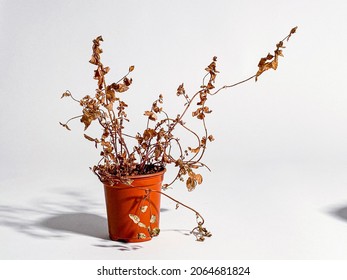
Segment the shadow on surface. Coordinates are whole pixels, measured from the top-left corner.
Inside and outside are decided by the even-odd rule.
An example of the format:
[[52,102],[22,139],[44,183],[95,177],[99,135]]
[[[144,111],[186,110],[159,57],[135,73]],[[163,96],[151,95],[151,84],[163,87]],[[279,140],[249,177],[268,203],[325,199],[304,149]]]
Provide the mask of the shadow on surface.
[[[104,201],[92,199],[87,195],[79,192],[58,190],[57,192],[52,192],[27,203],[23,204],[14,204],[0,205],[0,226],[11,228],[15,231],[34,238],[45,239],[55,238],[56,239],[63,239],[71,237],[73,235],[79,235],[91,237],[95,239],[96,243],[90,245],[102,248],[112,248],[121,251],[133,251],[143,248],[142,246],[115,241],[109,239],[105,207]],[[162,208],[160,212],[163,214],[172,210],[167,208]],[[99,215],[99,213],[105,213],[105,215]]]
[[0,205],[0,226],[10,227],[17,232],[23,233],[29,236],[37,238],[66,238],[70,233],[93,237],[103,240],[108,240],[108,230],[106,217],[97,214],[102,209],[104,213],[104,204],[92,199],[85,194],[71,191],[59,191],[46,194],[28,203],[19,205],[12,204],[4,205]]
[[336,218],[343,221],[347,222],[347,206],[342,206],[344,207],[335,208],[334,210],[330,211],[330,214]]
[[107,222],[106,218],[94,214],[88,213],[64,213],[66,214],[61,214],[51,217],[45,219],[37,224],[37,226],[42,227],[48,229],[69,232],[98,238],[108,240],[108,234]]

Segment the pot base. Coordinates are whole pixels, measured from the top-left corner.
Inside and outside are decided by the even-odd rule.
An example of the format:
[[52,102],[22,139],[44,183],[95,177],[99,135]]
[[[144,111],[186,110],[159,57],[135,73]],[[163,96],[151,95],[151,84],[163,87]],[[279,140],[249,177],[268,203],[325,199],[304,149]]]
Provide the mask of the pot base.
[[109,234],[109,236],[110,240],[115,241],[121,242],[124,243],[136,243],[149,241],[153,238],[150,237],[147,237],[143,239],[140,239],[136,237],[132,238],[122,238],[115,236],[111,234]]

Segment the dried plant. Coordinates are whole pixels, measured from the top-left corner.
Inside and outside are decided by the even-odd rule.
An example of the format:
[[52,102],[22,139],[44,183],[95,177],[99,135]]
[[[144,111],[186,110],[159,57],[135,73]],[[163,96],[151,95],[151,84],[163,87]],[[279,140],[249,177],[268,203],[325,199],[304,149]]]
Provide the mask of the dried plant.
[[[219,88],[215,87],[216,78],[219,73],[216,66],[217,57],[213,57],[212,61],[205,69],[206,73],[202,80],[202,84],[197,92],[191,95],[186,92],[183,82],[177,87],[177,96],[183,100],[182,111],[171,117],[163,108],[164,98],[161,94],[143,114],[148,119],[145,129],[132,136],[126,133],[126,125],[129,121],[126,111],[128,106],[122,99],[122,94],[131,88],[133,80],[129,76],[134,70],[135,66],[130,66],[126,74],[116,82],[107,83],[105,77],[111,69],[101,62],[101,50],[100,45],[104,38],[100,36],[93,40],[92,56],[89,62],[97,67],[93,75],[98,85],[94,95],[85,95],[81,100],[75,98],[69,90],[63,92],[62,97],[69,97],[82,107],[82,114],[71,118],[64,123],[59,123],[69,131],[69,122],[78,119],[84,124],[84,131],[94,122],[98,123],[102,130],[99,138],[84,134],[84,138],[94,143],[95,147],[101,149],[100,155],[101,159],[92,169],[102,182],[109,181],[110,177],[115,178],[124,183],[131,184],[129,176],[155,173],[163,170],[169,165],[175,166],[177,172],[172,181],[163,185],[164,190],[178,180],[185,182],[188,191],[192,191],[203,182],[203,176],[197,172],[201,168],[209,168],[202,161],[209,142],[215,141],[213,135],[209,132],[205,119],[212,111],[207,105],[207,101],[210,96],[215,95],[222,90],[234,87],[253,79],[257,80],[262,73],[270,69],[277,69],[279,57],[283,55],[284,42],[289,40],[296,31],[297,27],[291,29],[290,33],[276,45],[274,52],[259,60],[257,73],[248,78],[232,85],[226,85]],[[159,192],[177,203],[195,212],[197,219],[197,226],[192,231],[199,241],[203,241],[204,237],[212,235],[203,227],[204,219],[197,211],[169,196],[163,192]],[[181,140],[175,133],[179,127],[196,140],[195,146],[184,146]],[[197,129],[190,128],[185,121],[187,117],[197,118],[200,122],[203,133],[198,135]],[[139,223],[138,217],[130,216],[133,221]]]

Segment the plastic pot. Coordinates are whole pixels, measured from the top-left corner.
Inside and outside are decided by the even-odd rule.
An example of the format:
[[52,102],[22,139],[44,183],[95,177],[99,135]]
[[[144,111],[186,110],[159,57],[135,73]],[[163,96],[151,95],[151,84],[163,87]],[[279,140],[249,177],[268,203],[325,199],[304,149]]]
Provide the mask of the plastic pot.
[[133,176],[128,178],[132,181],[130,185],[122,183],[118,180],[109,180],[104,183],[104,187],[108,224],[109,236],[111,240],[127,242],[141,242],[151,240],[152,236],[156,236],[159,232],[160,204],[161,195],[160,193],[165,170],[154,174]]

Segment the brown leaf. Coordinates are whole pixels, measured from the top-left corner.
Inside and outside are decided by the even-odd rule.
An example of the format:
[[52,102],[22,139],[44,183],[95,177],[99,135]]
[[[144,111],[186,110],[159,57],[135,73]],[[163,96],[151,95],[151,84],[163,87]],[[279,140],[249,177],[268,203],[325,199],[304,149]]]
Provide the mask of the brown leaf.
[[80,121],[83,123],[84,123],[85,126],[84,130],[86,130],[90,125],[93,119],[92,117],[86,114],[85,114],[81,117]]
[[292,35],[292,34],[296,33],[296,31],[298,27],[297,26],[293,28],[292,28],[289,35],[288,34],[287,41],[288,41]]
[[63,93],[61,97],[62,98],[66,97],[70,97],[71,95],[72,94],[68,91],[67,91]]
[[275,51],[275,54],[278,56],[280,56],[284,57],[282,50],[279,49]]
[[117,100],[114,89],[109,86],[107,86],[106,91],[106,98],[109,102],[113,102]]
[[84,133],[84,137],[88,140],[95,143],[95,147],[97,148],[97,144],[101,142],[96,138],[93,138],[85,134]]
[[91,64],[98,65],[99,59],[94,56],[96,55],[92,55],[91,59],[89,61]]
[[154,228],[151,232],[151,236],[154,237],[159,235],[160,231],[160,229],[158,228]]
[[123,81],[126,87],[127,85],[127,87],[130,86],[132,84],[132,80],[130,77],[130,79],[126,77],[123,79]]
[[132,214],[129,214],[129,218],[136,224],[138,224],[140,222],[140,218],[136,215]]
[[203,120],[205,118],[205,114],[202,112],[198,114],[197,117],[198,119]]
[[157,219],[155,215],[151,215],[150,222],[152,224],[156,222],[157,220]]
[[276,65],[272,65],[272,61],[270,62],[266,62],[265,64],[259,65],[259,68],[257,73],[256,74],[256,80],[257,82],[257,78],[264,72],[272,68],[274,68],[272,67]]
[[132,72],[135,68],[135,66],[133,65],[129,67],[129,72]]
[[277,69],[278,65],[278,57],[276,54],[275,58],[271,63],[271,68],[275,70]]
[[213,111],[209,109],[210,108],[206,106],[203,107],[203,112],[206,113],[210,113]]
[[93,138],[85,134],[84,133],[84,137],[88,140],[94,142],[96,139]]
[[151,128],[149,128],[145,130],[143,134],[143,138],[146,142],[147,141],[151,139],[156,136],[157,136],[157,134],[155,130]]
[[143,233],[138,233],[138,239],[146,239],[146,235]]
[[194,148],[188,147],[188,150],[193,153],[198,153],[200,151],[200,147]]
[[191,178],[193,177],[188,177],[187,181],[186,182],[186,186],[188,190],[189,191],[193,191],[195,189],[197,182],[193,179]]
[[68,126],[67,124],[64,124],[60,122],[58,123],[63,126],[65,128],[70,131],[71,130]]
[[290,32],[290,34],[292,34],[296,33],[296,31],[298,27],[297,26],[293,28],[292,28]]
[[163,96],[161,93],[159,96],[159,100],[158,98],[159,103],[163,103]]
[[203,180],[203,179],[202,175],[198,174],[195,174],[194,179],[198,182],[196,183],[201,184]]
[[124,92],[128,90],[129,89],[128,86],[127,86],[124,84],[117,84],[116,88],[115,89],[116,91],[122,93],[120,92]]
[[110,103],[104,106],[108,111],[112,111],[113,109],[113,104],[115,103],[111,102]]
[[201,108],[196,109],[198,110],[192,112],[192,116],[195,117],[196,116],[201,112]]
[[104,152],[107,153],[107,154],[112,152],[113,148],[110,142],[102,140],[101,143],[101,144],[103,147]]
[[184,83],[182,83],[177,89],[177,96],[184,95],[185,94]]
[[149,119],[153,121],[156,121],[157,119],[157,117],[155,113],[151,111],[145,111],[144,115],[147,116],[148,116]]
[[105,67],[104,69],[103,67],[103,74],[107,74],[109,72],[110,68],[109,67]]
[[215,139],[213,135],[209,135],[208,138],[209,141],[211,142],[215,140]]
[[100,35],[95,39],[99,44],[99,41],[103,41],[103,39],[101,35]]
[[207,90],[208,88],[210,90],[215,88],[215,87],[210,81],[207,86]]
[[277,44],[276,45],[277,49],[281,48],[285,48],[284,47],[283,43],[284,45],[283,41],[281,41]]
[[141,222],[140,223],[139,221],[138,226],[143,228],[147,228],[147,226]]

